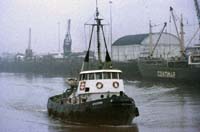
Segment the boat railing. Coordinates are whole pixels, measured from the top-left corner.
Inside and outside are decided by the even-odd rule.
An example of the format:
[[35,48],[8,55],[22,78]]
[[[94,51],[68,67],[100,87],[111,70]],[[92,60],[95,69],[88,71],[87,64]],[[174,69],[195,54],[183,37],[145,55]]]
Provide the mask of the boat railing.
[[188,60],[188,64],[191,65],[200,65],[200,55],[189,55]]

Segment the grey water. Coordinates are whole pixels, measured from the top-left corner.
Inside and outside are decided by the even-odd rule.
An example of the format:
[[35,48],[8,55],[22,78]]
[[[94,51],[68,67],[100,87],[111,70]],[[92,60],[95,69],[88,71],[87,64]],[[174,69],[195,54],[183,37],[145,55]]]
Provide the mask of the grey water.
[[113,126],[99,125],[93,126],[89,125],[77,124],[69,122],[65,122],[59,119],[53,118],[48,116],[46,105],[49,97],[63,92],[68,86],[65,81],[65,77],[56,77],[30,74],[4,73],[0,73],[0,132],[81,132],[151,132],[200,132],[200,87],[196,86],[192,86],[172,84],[157,84],[148,82],[134,81],[125,81],[126,93],[133,98],[134,98],[140,112],[140,116],[134,119],[131,125],[119,126]]

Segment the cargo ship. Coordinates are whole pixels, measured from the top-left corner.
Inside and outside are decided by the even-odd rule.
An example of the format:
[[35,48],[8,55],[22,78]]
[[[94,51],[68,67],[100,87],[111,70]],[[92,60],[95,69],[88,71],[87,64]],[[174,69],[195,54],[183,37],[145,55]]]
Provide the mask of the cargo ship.
[[[179,39],[181,56],[172,57],[165,59],[161,57],[157,58],[153,57],[154,51],[150,51],[150,54],[146,57],[140,57],[138,60],[138,65],[142,78],[150,80],[159,81],[165,81],[178,82],[189,83],[189,82],[193,83],[200,84],[200,47],[198,44],[192,47],[188,47],[187,50],[184,46],[184,38],[183,33],[184,35],[183,27],[182,18],[181,16],[180,28],[181,26],[180,37],[176,26],[177,34],[177,35]],[[175,19],[173,13],[173,8],[171,7],[170,8],[171,14],[175,24]],[[159,38],[163,35],[161,30]],[[157,44],[158,43],[156,43],[153,49],[155,49]]]
[[[155,81],[170,81],[174,82],[193,83],[200,83],[200,63],[193,62],[189,59],[183,59],[177,60],[173,59],[169,60],[165,60],[161,58],[151,58],[153,59],[145,58],[140,58],[138,61],[138,65],[142,78]],[[199,55],[198,58],[199,60]]]

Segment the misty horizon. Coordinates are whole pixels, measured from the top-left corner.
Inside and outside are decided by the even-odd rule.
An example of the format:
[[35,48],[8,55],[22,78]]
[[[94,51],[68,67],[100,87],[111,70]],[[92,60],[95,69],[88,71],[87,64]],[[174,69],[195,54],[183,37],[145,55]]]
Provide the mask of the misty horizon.
[[[16,0],[5,0],[0,2],[0,14],[1,18],[0,23],[1,27],[0,34],[0,47],[1,45],[0,53],[6,52],[15,53],[19,52],[23,54],[28,46],[28,31],[30,27],[32,31],[31,47],[34,53],[43,53],[58,52],[59,40],[62,53],[62,47],[67,28],[67,20],[71,18],[72,51],[75,52],[86,50],[89,36],[89,30],[84,30],[84,24],[93,17],[95,10],[95,0],[62,0],[58,1],[54,0],[50,1],[46,0]],[[110,23],[110,6],[112,10],[112,40],[113,42],[122,36],[145,33],[149,33],[149,20],[151,20],[153,24],[160,24],[162,25],[155,28],[153,28],[153,32],[159,32],[164,22],[168,22],[167,32],[175,34],[174,29],[174,25],[169,25],[170,12],[168,7],[172,6],[178,21],[180,14],[183,14],[184,21],[185,39],[186,43],[192,37],[198,26],[196,12],[193,1],[185,0],[167,0],[163,2],[162,0],[152,0],[151,2],[146,0],[112,0],[112,4],[110,5],[108,0],[99,0],[99,10],[105,21],[104,23]],[[107,40],[109,41],[110,33],[109,26],[106,31]],[[60,23],[60,38],[58,39],[58,23]],[[198,43],[198,37],[196,37],[193,43]]]

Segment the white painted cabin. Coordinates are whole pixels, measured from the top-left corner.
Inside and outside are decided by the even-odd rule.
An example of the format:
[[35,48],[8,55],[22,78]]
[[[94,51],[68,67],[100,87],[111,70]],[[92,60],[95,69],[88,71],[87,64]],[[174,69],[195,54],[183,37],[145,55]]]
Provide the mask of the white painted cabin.
[[121,73],[123,73],[119,70],[112,70],[108,69],[110,70],[98,70],[82,71],[80,74],[80,78],[77,91],[75,96],[79,98],[79,101],[80,103],[86,101],[84,102],[100,99],[107,98],[108,96],[110,97],[113,95],[119,96],[120,94],[120,92],[124,92],[124,84],[122,79],[121,78]]

